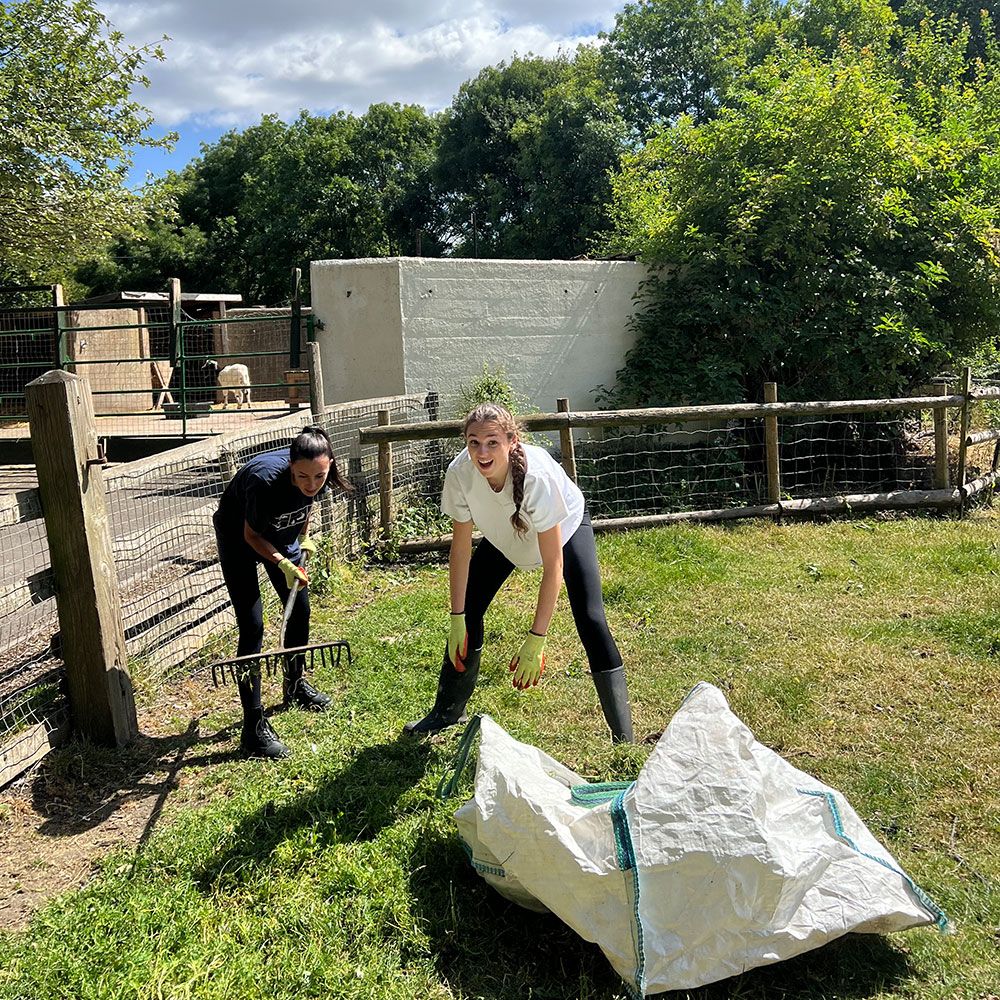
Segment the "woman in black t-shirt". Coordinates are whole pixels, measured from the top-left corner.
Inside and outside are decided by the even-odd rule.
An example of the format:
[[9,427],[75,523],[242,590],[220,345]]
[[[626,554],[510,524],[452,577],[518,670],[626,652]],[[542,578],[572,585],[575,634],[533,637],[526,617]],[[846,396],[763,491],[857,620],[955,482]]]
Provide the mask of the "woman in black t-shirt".
[[[309,643],[308,578],[302,564],[305,553],[316,551],[307,531],[313,500],[331,480],[341,491],[350,491],[351,485],[340,475],[330,440],[319,426],[307,426],[286,448],[257,455],[244,465],[225,489],[213,519],[223,575],[237,621],[239,633],[237,656],[261,652],[264,625],[257,567],[261,562],[283,606],[296,579],[300,585],[286,631],[285,646],[294,647]],[[244,715],[240,746],[247,755],[274,758],[288,756],[288,751],[264,716],[261,700],[261,681],[259,669],[237,681]],[[302,656],[285,659],[283,686],[283,704],[320,712],[330,704],[329,696],[317,690],[304,678]]]

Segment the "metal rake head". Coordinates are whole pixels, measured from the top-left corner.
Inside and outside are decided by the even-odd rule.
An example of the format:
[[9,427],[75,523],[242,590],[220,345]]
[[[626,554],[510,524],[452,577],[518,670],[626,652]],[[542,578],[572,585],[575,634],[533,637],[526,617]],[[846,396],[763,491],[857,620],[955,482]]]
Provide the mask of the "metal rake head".
[[250,654],[216,662],[211,665],[212,682],[215,687],[226,684],[230,678],[234,683],[265,672],[269,676],[293,672],[293,661],[300,660],[303,670],[314,670],[316,666],[340,666],[342,653],[346,651],[348,665],[352,663],[352,650],[347,640],[334,640],[326,642],[255,654]]

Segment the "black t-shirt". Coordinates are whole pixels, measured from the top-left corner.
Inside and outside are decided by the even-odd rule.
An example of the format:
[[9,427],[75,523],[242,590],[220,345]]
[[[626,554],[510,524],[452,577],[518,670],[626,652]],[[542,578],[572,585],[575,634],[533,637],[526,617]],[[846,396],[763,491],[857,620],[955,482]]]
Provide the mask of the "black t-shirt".
[[242,467],[229,484],[221,497],[216,517],[217,526],[226,537],[243,540],[244,520],[255,531],[295,562],[299,554],[298,538],[308,517],[314,498],[306,496],[291,482],[289,449],[285,448],[257,455]]

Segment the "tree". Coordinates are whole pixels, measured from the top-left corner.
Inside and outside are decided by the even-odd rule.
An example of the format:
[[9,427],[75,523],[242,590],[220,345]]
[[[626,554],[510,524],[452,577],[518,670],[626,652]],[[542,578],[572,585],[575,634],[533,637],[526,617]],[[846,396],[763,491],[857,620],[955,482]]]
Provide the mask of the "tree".
[[522,255],[543,259],[576,257],[589,251],[597,234],[609,228],[607,207],[611,194],[611,176],[627,147],[628,130],[617,109],[617,102],[597,75],[598,56],[594,50],[582,49],[574,61],[568,76],[545,91],[540,107],[515,124],[511,132],[518,148],[515,161],[517,177],[525,195],[520,210],[504,238],[504,246]]
[[1000,47],[1000,0],[890,0],[891,6],[903,24],[915,27],[927,18],[931,18],[945,27],[952,38],[967,30],[966,60],[971,64],[978,60],[986,61],[995,58]]
[[606,36],[601,52],[601,72],[612,91],[617,95],[623,117],[640,138],[656,125],[674,122],[684,114],[697,122],[710,120],[724,102],[732,84],[748,66],[757,64],[770,49],[777,34],[782,8],[778,0],[635,0],[617,14],[615,26]]
[[19,0],[0,4],[0,281],[38,280],[58,274],[116,234],[130,231],[142,217],[141,204],[124,186],[135,146],[165,145],[168,140],[154,140],[146,134],[153,118],[131,95],[134,88],[148,83],[141,71],[146,60],[163,58],[159,46],[130,47],[90,0]]
[[111,282],[158,288],[169,273],[202,290],[239,291],[247,301],[277,303],[288,299],[290,267],[299,266],[307,276],[309,260],[327,257],[363,257],[415,251],[418,232],[424,254],[440,249],[430,188],[437,132],[437,122],[416,106],[374,105],[361,118],[343,113],[321,118],[303,113],[290,125],[271,115],[243,131],[232,131],[202,150],[201,156],[149,192],[158,197],[140,234],[115,244],[107,258],[90,263],[78,273],[96,292]]
[[531,257],[517,226],[528,197],[519,163],[521,150],[515,129],[532,116],[541,112],[548,89],[570,77],[570,63],[566,58],[550,59],[527,57],[485,68],[473,80],[463,83],[443,119],[437,166],[437,182],[446,224],[458,255]]
[[659,133],[627,163],[615,182],[615,234],[608,249],[637,251],[655,267],[636,321],[639,339],[618,378],[618,402],[730,401],[757,398],[764,380],[777,380],[789,398],[833,398],[900,392],[926,379],[995,334],[1000,320],[1000,160],[1000,86],[991,67],[966,84],[963,39],[949,41],[927,28],[898,33],[882,50],[842,42],[834,59],[789,45],[751,75],[728,110],[701,126],[686,118]]

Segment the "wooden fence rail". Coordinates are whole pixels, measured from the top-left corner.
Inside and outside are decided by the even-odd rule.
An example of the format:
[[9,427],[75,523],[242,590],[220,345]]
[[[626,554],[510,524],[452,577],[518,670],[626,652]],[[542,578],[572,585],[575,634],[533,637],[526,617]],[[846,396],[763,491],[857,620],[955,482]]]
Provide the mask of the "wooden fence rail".
[[[566,397],[557,401],[557,412],[526,414],[517,419],[527,431],[559,431],[564,469],[576,480],[576,461],[571,429],[633,426],[658,427],[667,432],[677,425],[695,423],[703,425],[733,419],[758,419],[763,421],[768,505],[664,513],[594,520],[595,531],[645,527],[682,521],[706,521],[884,509],[961,508],[973,495],[995,486],[1000,445],[995,453],[992,470],[969,484],[966,480],[967,447],[1000,438],[1000,430],[970,431],[970,404],[979,399],[1000,398],[1000,387],[971,388],[971,372],[966,369],[962,393],[949,393],[946,383],[935,383],[935,394],[901,398],[792,402],[777,402],[777,383],[764,384],[764,402],[573,412]],[[803,499],[782,498],[779,422],[782,417],[803,416],[817,417],[866,413],[904,413],[930,410],[934,418],[934,446],[933,489],[860,493]],[[388,412],[381,411],[378,426],[360,430],[360,444],[378,446],[381,535],[385,542],[392,536],[394,490],[391,444],[461,436],[463,420],[391,425]],[[960,428],[957,483],[950,483],[948,409],[958,408]],[[401,541],[398,546],[401,552],[423,552],[446,547],[450,536]]]

